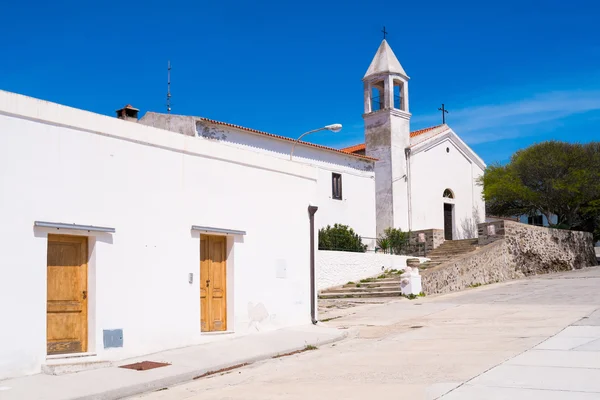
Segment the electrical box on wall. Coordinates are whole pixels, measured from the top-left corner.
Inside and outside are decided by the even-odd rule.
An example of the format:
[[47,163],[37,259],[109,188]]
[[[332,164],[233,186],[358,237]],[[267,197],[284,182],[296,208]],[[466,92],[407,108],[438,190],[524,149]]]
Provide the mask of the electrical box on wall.
[[123,347],[123,329],[116,329],[114,330],[103,330],[103,338],[104,348],[118,348]]

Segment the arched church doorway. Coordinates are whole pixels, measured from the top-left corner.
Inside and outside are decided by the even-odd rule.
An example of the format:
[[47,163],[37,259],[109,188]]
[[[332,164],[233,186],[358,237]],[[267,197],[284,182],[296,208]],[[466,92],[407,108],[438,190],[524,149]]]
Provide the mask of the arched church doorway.
[[444,203],[444,234],[445,240],[453,240],[453,228],[454,224],[453,217],[453,213],[454,203],[453,205],[454,198],[454,194],[451,189],[445,189],[443,193]]

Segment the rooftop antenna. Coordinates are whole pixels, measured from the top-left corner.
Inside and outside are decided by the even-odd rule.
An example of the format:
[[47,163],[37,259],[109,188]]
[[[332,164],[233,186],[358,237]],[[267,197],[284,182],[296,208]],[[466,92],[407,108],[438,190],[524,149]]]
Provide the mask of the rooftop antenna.
[[171,80],[170,75],[171,77],[171,65],[169,60],[168,62],[168,83],[167,100],[167,104],[166,102],[167,107],[167,111],[170,115],[171,111],[171,101],[170,103],[171,95],[170,88]]

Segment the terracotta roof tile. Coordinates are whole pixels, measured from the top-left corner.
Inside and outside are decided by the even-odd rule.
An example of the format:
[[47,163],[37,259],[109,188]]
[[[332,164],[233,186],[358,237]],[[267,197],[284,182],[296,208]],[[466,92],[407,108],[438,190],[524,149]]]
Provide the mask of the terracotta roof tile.
[[[291,142],[295,142],[295,140],[288,137],[282,136],[261,131],[237,125],[201,117],[200,120],[213,124],[225,126],[242,130],[275,138]],[[371,161],[376,161],[377,159],[363,155],[355,154],[351,153],[341,150],[330,147],[325,146],[302,141],[297,143],[304,145],[312,147],[343,154]]]
[[364,143],[360,144],[341,149],[341,151],[349,153],[353,153],[359,151],[365,150],[366,148],[366,144]]
[[411,132],[410,135],[411,138],[428,132],[437,128],[441,127],[444,124],[440,124],[435,126],[426,128],[419,130]]
[[[350,153],[354,153],[359,151],[366,150],[366,143],[361,143],[363,144],[359,144],[341,149],[342,152]],[[411,138],[418,136],[440,127],[444,125],[442,124],[443,125],[438,125],[426,128],[411,132],[410,135]]]

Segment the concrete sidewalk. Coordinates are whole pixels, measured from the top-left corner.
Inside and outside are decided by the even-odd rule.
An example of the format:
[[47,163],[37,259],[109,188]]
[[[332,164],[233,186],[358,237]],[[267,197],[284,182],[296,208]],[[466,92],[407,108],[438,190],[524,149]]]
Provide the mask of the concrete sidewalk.
[[303,349],[308,345],[318,346],[340,340],[346,336],[346,332],[318,325],[304,326],[248,335],[212,343],[166,351],[138,358],[120,361],[117,365],[123,365],[143,361],[166,362],[172,365],[145,371],[137,371],[114,366],[58,376],[41,374],[0,381],[0,400],[84,400],[100,400],[117,399],[162,388],[191,380],[208,372],[212,372],[236,365],[250,363]]
[[596,311],[530,350],[523,353],[477,376],[441,398],[443,400],[497,399],[528,400],[532,399],[557,400],[583,400],[600,399],[600,311]]

